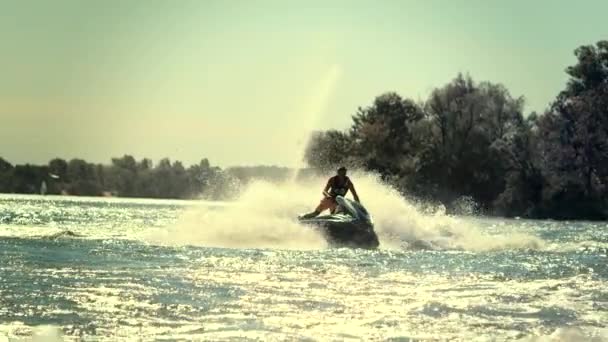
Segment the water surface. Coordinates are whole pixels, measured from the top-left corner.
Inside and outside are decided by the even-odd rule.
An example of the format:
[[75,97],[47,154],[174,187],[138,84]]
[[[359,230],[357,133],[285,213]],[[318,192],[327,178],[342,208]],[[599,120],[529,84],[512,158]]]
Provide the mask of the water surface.
[[[196,235],[214,233],[213,227],[205,227],[210,221],[201,220],[201,226],[188,230],[193,243],[184,240],[170,241],[176,225],[189,210],[206,217],[228,210],[229,206],[196,201],[177,201],[0,195],[0,339],[25,340],[38,336],[43,339],[99,341],[134,340],[309,340],[314,341],[440,339],[497,341],[542,339],[606,341],[608,320],[608,268],[607,264],[608,226],[604,223],[508,220],[461,218],[454,222],[476,226],[489,242],[497,235],[526,234],[544,241],[539,247],[459,248],[410,249],[407,243],[395,243],[393,234],[381,235],[382,248],[374,251],[309,246],[299,249],[297,241],[275,241],[272,248],[253,244],[247,247],[231,248],[200,242]],[[263,233],[259,227],[244,238],[257,234],[271,236],[276,227],[269,226]],[[380,225],[388,219],[379,216]]]

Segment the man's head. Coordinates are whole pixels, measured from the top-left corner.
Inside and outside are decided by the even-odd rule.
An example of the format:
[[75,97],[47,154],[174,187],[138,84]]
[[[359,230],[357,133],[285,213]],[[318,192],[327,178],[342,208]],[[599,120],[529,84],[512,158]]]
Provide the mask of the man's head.
[[347,171],[346,167],[343,166],[341,167],[337,170],[337,173],[338,175],[343,177],[346,176],[347,172]]

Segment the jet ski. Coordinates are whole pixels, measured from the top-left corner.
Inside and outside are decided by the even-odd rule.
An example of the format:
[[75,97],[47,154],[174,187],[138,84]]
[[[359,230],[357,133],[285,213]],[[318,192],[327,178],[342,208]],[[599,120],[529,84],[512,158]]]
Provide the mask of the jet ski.
[[335,200],[338,204],[336,211],[330,215],[324,215],[311,218],[307,218],[302,215],[298,217],[299,222],[319,229],[321,230],[330,244],[334,246],[341,246],[360,248],[367,248],[371,249],[379,247],[379,240],[374,230],[373,221],[367,210],[359,203],[338,195]]

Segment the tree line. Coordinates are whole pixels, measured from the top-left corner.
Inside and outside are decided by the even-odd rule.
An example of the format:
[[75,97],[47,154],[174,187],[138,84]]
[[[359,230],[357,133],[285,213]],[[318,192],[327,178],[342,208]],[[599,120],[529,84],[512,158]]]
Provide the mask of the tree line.
[[320,170],[330,170],[341,164],[373,171],[402,192],[426,201],[439,202],[454,209],[463,201],[475,204],[479,212],[496,215],[564,219],[607,219],[608,212],[608,41],[601,41],[596,44],[581,46],[575,50],[576,64],[567,68],[568,82],[544,112],[524,114],[524,97],[513,97],[501,83],[475,82],[470,76],[459,74],[450,82],[433,90],[425,101],[414,101],[391,91],[376,97],[371,105],[359,109],[352,117],[352,124],[348,130],[330,130],[316,133],[307,147],[306,160],[311,167]]
[[197,164],[186,167],[179,161],[172,161],[167,158],[161,159],[156,165],[150,158],[144,158],[138,161],[132,155],[125,155],[119,158],[112,158],[110,164],[90,163],[81,159],[66,160],[54,157],[47,165],[35,165],[31,164],[15,165],[0,157],[0,193],[39,194],[44,188],[44,194],[55,195],[135,197],[144,198],[158,198],[228,200],[236,198],[240,190],[253,180],[261,180],[278,183],[287,181],[295,177],[299,179],[314,176],[314,170],[309,169],[297,171],[286,167],[270,166],[237,166],[224,169],[211,165],[208,159],[203,159]]
[[80,159],[65,160],[58,158],[53,159],[46,165],[13,165],[0,157],[0,193],[39,193],[42,187],[46,187],[46,194],[64,194],[84,196],[98,196],[103,195],[112,196],[186,199],[203,197],[208,199],[219,200],[233,197],[238,188],[239,180],[216,166],[211,166],[207,158],[187,168],[179,161],[172,162],[167,158],[162,159],[155,165],[148,157],[138,161],[132,156],[126,155],[120,158],[112,158],[110,165],[90,163]]

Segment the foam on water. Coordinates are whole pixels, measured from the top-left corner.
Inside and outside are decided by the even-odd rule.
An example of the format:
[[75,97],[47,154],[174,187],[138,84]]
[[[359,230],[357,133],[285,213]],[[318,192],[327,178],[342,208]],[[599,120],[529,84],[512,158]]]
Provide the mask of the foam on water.
[[[186,211],[175,225],[166,230],[156,231],[148,238],[152,241],[173,244],[186,244],[221,247],[278,248],[313,249],[327,247],[323,237],[317,232],[299,224],[296,219],[298,214],[312,210],[321,198],[320,192],[327,178],[320,177],[299,182],[291,181],[279,184],[258,181],[250,184],[233,205],[213,210],[203,207],[193,207]],[[438,209],[430,213],[419,205],[402,197],[399,193],[379,180],[377,176],[368,173],[356,172],[351,175],[363,203],[371,213],[382,248],[401,249],[454,249],[476,251],[511,249],[539,249],[544,245],[542,240],[530,235],[516,232],[490,235],[482,232],[475,226],[474,221],[447,215]]]
[[304,189],[300,184],[290,184],[276,185],[265,182],[254,182],[244,190],[239,199],[232,205],[219,209],[211,209],[204,207],[192,207],[185,211],[175,224],[167,229],[161,229],[154,232],[147,238],[151,241],[179,245],[184,244],[219,247],[250,248],[271,248],[318,249],[326,246],[325,239],[314,230],[305,228],[298,224],[295,218],[297,213],[308,209],[312,204],[306,202],[306,196],[293,196]]
[[553,333],[546,335],[534,336],[530,336],[520,339],[521,342],[600,342],[608,340],[608,329],[595,329],[590,332],[576,327],[561,327],[556,329]]

